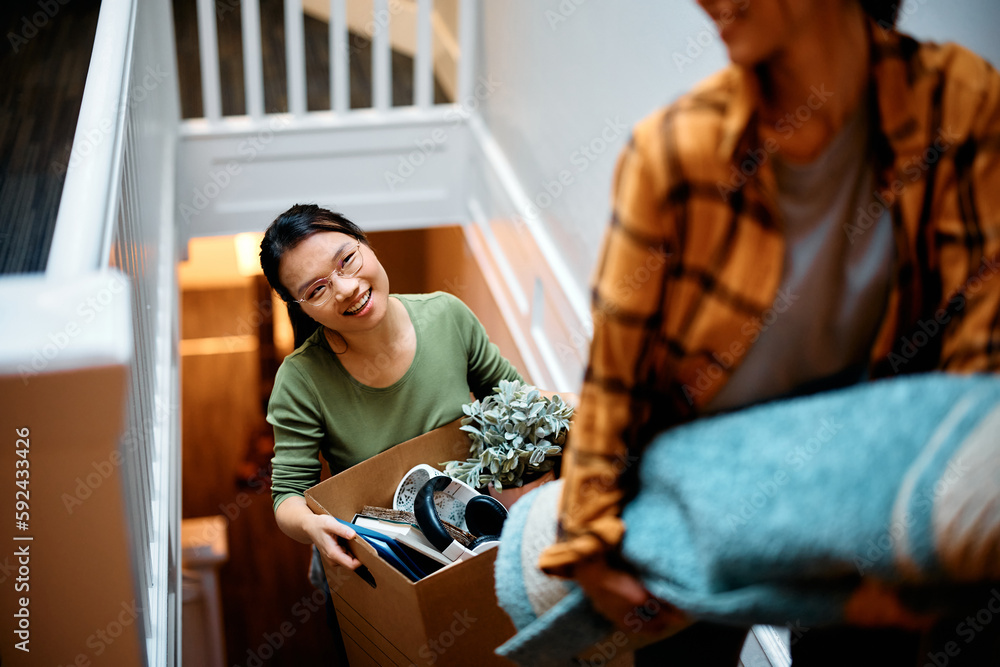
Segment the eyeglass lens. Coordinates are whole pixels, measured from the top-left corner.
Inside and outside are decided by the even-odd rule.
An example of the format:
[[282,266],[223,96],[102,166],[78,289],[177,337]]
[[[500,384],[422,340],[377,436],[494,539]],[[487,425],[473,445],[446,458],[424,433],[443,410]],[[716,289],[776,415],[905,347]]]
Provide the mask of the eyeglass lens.
[[358,244],[339,258],[334,269],[328,277],[319,280],[308,288],[303,300],[314,306],[319,306],[326,302],[331,294],[330,283],[334,276],[349,278],[353,276],[362,268],[363,258]]

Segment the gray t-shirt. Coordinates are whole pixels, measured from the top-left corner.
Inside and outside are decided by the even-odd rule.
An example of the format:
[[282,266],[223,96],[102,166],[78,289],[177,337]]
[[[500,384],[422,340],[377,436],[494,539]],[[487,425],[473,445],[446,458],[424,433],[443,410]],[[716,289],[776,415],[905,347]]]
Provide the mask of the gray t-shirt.
[[[883,316],[890,287],[894,253],[891,217],[875,197],[874,175],[868,138],[868,113],[864,101],[818,158],[809,164],[795,164],[773,158],[778,188],[778,206],[783,219],[786,242],[783,277],[774,306],[744,330],[748,333],[749,352],[726,384],[708,405],[706,412],[732,409],[789,394],[856,381],[864,377],[870,350]],[[864,228],[864,233],[847,232]]]

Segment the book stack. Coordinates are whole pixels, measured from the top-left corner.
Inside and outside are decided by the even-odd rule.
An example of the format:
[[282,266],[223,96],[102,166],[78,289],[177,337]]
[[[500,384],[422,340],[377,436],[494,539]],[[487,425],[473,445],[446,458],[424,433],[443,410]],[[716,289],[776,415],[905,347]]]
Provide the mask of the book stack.
[[[448,559],[431,544],[417,525],[413,512],[366,506],[355,515],[350,524],[340,521],[351,526],[380,556],[412,581],[417,581],[451,563]],[[470,544],[474,536],[446,522],[445,527],[454,538],[465,545]]]

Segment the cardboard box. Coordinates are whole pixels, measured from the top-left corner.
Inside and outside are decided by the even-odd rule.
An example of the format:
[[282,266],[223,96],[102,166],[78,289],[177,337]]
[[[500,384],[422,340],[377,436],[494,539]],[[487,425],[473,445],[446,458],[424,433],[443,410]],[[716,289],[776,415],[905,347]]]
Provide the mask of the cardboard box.
[[[512,665],[492,651],[516,632],[509,618],[496,604],[493,570],[497,550],[493,549],[467,561],[452,564],[414,583],[379,557],[371,546],[357,536],[351,546],[355,555],[369,571],[363,575],[338,566],[326,566],[326,573],[351,666],[366,665]],[[393,493],[405,473],[416,464],[425,463],[440,468],[440,462],[468,457],[469,438],[459,430],[460,419],[452,423],[398,445],[316,485],[305,493],[306,502],[315,513],[328,513],[348,522],[365,505],[391,507]]]

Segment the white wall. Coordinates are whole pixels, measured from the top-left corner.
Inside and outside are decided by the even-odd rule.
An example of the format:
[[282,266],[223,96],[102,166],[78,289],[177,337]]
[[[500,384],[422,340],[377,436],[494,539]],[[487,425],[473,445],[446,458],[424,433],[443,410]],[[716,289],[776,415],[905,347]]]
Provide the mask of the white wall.
[[906,0],[901,7],[899,29],[921,39],[939,42],[954,41],[967,47],[989,60],[995,68],[1000,66],[1000,42],[997,38],[997,32],[1000,27],[1000,4],[993,0]]
[[[530,199],[539,204],[543,220],[582,289],[587,287],[609,211],[609,188],[616,155],[627,140],[629,129],[635,122],[726,63],[726,55],[710,23],[693,0],[630,2],[606,0],[485,0],[481,3],[483,36],[478,70],[500,84],[483,105],[484,117]],[[914,35],[939,41],[959,41],[988,58],[995,65],[1000,63],[1000,41],[995,38],[1000,22],[1000,4],[994,0],[905,0],[900,26]],[[580,148],[592,143],[594,148],[588,156]],[[561,171],[567,184],[558,183]]]

